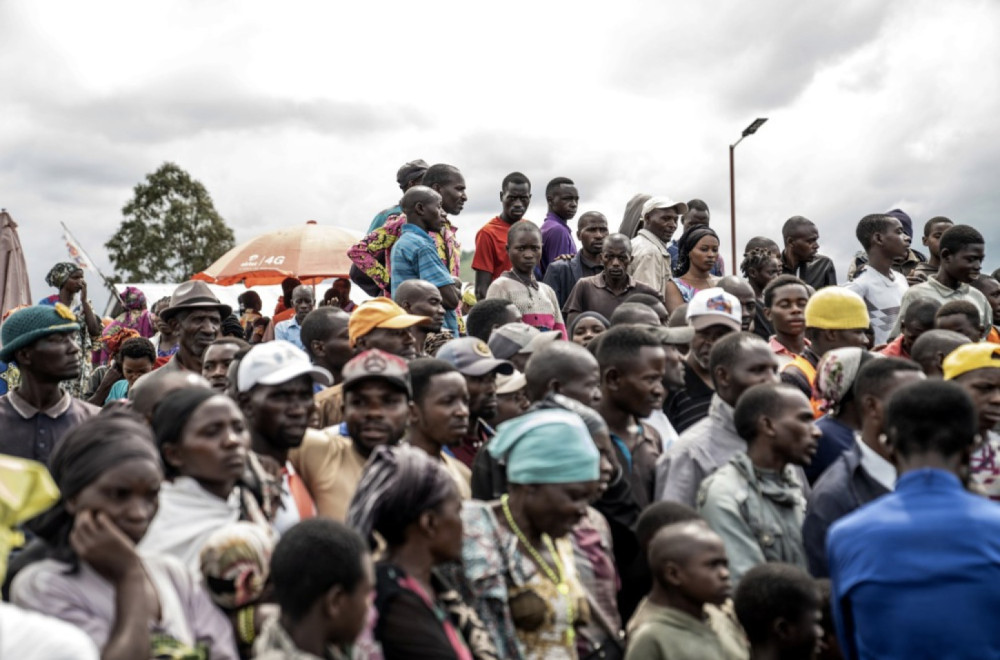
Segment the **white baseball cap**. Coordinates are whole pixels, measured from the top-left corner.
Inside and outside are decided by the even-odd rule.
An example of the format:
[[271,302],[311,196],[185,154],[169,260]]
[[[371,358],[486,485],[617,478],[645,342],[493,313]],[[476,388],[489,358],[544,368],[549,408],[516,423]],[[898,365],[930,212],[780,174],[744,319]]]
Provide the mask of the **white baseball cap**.
[[686,315],[687,323],[696,330],[701,330],[712,325],[723,325],[731,328],[736,331],[740,331],[742,327],[742,311],[739,299],[718,287],[714,287],[699,291],[692,298],[688,304]]
[[680,216],[688,211],[687,203],[677,202],[666,196],[653,196],[644,203],[641,212],[641,217],[645,218],[646,215],[653,210],[663,208],[673,208]]
[[289,342],[282,340],[276,340],[255,345],[240,362],[237,375],[237,388],[239,392],[247,392],[257,385],[278,385],[303,375],[309,375],[313,381],[329,386],[333,381],[331,373],[324,368],[313,365],[305,352]]
[[510,375],[498,375],[496,379],[496,392],[498,395],[503,394],[511,394],[517,392],[527,386],[526,378],[522,372],[516,370]]

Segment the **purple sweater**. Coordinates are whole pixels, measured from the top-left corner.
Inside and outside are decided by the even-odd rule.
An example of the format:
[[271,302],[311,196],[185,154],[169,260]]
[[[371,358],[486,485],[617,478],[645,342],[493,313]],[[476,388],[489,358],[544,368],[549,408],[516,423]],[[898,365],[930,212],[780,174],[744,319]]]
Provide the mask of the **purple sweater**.
[[550,263],[560,256],[566,254],[573,255],[577,254],[577,248],[571,231],[568,226],[566,221],[549,211],[541,227],[542,243],[542,253],[539,268],[542,277]]

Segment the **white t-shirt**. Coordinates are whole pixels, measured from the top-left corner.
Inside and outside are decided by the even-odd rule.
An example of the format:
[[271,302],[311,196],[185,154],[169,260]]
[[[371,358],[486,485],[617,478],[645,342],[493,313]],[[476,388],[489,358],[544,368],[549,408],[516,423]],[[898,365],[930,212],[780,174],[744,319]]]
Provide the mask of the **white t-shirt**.
[[72,625],[58,619],[22,609],[11,604],[0,602],[0,658],[33,658],[39,660],[99,660],[99,653],[97,647],[84,631]]
[[886,277],[873,268],[868,266],[855,276],[854,280],[844,285],[848,289],[858,294],[865,300],[875,335],[874,340],[876,346],[887,343],[900,311],[901,301],[908,288],[908,283],[902,274],[891,271],[890,277]]

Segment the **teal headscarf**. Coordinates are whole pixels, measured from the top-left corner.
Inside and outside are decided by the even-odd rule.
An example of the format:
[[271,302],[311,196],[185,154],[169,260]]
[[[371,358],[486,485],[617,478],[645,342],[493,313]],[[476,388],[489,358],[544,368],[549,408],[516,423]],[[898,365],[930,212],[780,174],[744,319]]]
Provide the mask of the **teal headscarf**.
[[549,409],[532,412],[500,424],[496,436],[487,444],[487,449],[494,458],[506,464],[508,481],[517,484],[550,484],[595,481],[599,478],[599,453],[586,426],[579,415],[565,410]]

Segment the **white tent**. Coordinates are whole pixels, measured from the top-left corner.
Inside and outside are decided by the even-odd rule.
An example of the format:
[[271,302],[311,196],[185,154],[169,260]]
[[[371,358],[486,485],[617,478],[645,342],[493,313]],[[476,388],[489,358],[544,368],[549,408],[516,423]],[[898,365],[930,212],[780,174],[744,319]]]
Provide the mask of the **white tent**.
[[[206,284],[222,303],[230,306],[238,315],[238,296],[244,292],[250,290],[257,292],[262,301],[262,313],[266,316],[271,316],[282,294],[281,285],[265,285],[252,287],[248,289],[241,284],[226,286]],[[122,283],[114,285],[120,294],[127,287],[136,287],[145,294],[149,308],[157,301],[165,297],[169,297],[179,284],[173,283]],[[314,286],[318,303],[323,294],[332,284],[334,280],[330,279]],[[354,302],[358,303],[371,298],[358,287],[353,286],[351,296]],[[103,316],[110,316],[115,305],[116,301],[112,299],[108,303]]]

